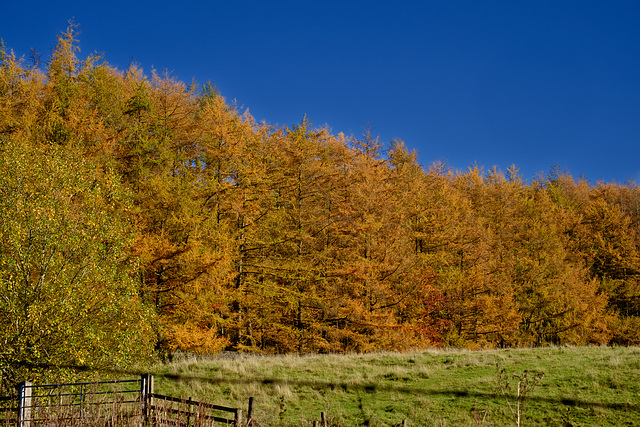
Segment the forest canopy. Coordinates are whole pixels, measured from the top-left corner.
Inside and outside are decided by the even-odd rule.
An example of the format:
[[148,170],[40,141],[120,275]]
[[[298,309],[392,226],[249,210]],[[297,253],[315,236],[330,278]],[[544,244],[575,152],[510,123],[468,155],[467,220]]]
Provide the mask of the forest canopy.
[[278,127],[258,122],[228,103],[212,84],[185,84],[167,73],[145,72],[135,65],[120,71],[95,54],[81,60],[74,25],[61,35],[47,64],[28,64],[3,45],[0,52],[1,250],[0,271],[1,370],[18,365],[130,363],[153,350],[209,352],[224,350],[276,353],[340,352],[407,349],[431,346],[465,346],[474,348],[560,344],[640,344],[640,288],[638,272],[640,190],[636,184],[592,183],[552,167],[547,175],[524,180],[516,167],[456,171],[439,162],[424,167],[400,139],[383,143],[366,131],[361,137],[333,134],[328,127],[315,127],[307,117],[292,126]]

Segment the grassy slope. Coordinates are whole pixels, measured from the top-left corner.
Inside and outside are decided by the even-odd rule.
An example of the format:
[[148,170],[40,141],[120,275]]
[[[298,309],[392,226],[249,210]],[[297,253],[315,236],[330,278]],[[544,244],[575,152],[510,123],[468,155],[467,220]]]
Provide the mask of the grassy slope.
[[[522,412],[522,425],[554,425],[607,426],[640,425],[640,348],[549,348],[484,351],[439,350],[401,354],[382,353],[362,355],[261,356],[229,356],[199,360],[189,359],[156,367],[156,391],[247,409],[248,397],[253,396],[256,418],[264,425],[311,425],[311,420],[319,420],[322,410],[335,425],[349,426],[358,425],[386,426],[399,423],[405,418],[410,425],[515,425],[515,419],[498,386],[496,364],[513,374],[523,374],[525,370],[543,371],[545,376],[526,399]],[[515,408],[514,389],[508,395]]]

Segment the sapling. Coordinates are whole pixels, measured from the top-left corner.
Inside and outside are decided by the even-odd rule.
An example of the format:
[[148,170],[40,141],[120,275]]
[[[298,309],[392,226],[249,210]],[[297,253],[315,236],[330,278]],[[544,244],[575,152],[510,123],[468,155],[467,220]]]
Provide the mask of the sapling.
[[[543,372],[526,370],[521,374],[509,374],[505,368],[500,369],[499,363],[496,363],[497,373],[497,384],[511,412],[516,419],[516,426],[521,427],[521,415],[522,403],[527,395],[535,388],[545,375]],[[512,404],[509,399],[508,393],[511,389],[511,384],[510,380],[517,381],[516,408],[514,409]]]

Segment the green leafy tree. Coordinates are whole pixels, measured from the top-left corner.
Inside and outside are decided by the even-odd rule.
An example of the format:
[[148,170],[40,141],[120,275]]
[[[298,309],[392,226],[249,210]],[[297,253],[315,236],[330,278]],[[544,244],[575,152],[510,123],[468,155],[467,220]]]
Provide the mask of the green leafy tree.
[[131,274],[135,263],[126,256],[131,234],[127,221],[120,214],[129,208],[126,194],[113,174],[105,172],[99,173],[87,163],[62,150],[31,148],[26,144],[0,141],[0,174],[0,376],[5,387],[21,379],[41,380],[58,378],[71,367],[84,366],[92,368],[119,366],[146,359],[152,346],[152,317],[140,300]]

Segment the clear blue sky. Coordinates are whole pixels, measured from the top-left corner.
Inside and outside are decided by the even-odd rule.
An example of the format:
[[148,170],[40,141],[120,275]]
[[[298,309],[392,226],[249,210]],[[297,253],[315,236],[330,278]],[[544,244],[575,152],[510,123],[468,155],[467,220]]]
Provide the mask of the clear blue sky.
[[306,113],[315,125],[327,124],[334,131],[360,136],[367,125],[385,142],[397,136],[418,153],[423,165],[443,159],[458,170],[475,164],[504,169],[515,162],[526,180],[538,172],[546,173],[553,164],[594,181],[602,180],[624,182],[630,177],[640,182],[640,1],[347,1],[161,1],[0,1],[0,37],[18,54],[28,56],[32,47],[47,59],[56,37],[72,18],[80,27],[81,57],[98,50],[110,64],[125,69],[133,60],[148,73],[153,68],[170,71],[182,81],[213,82],[230,102],[234,100],[260,120],[283,125],[298,123]]

